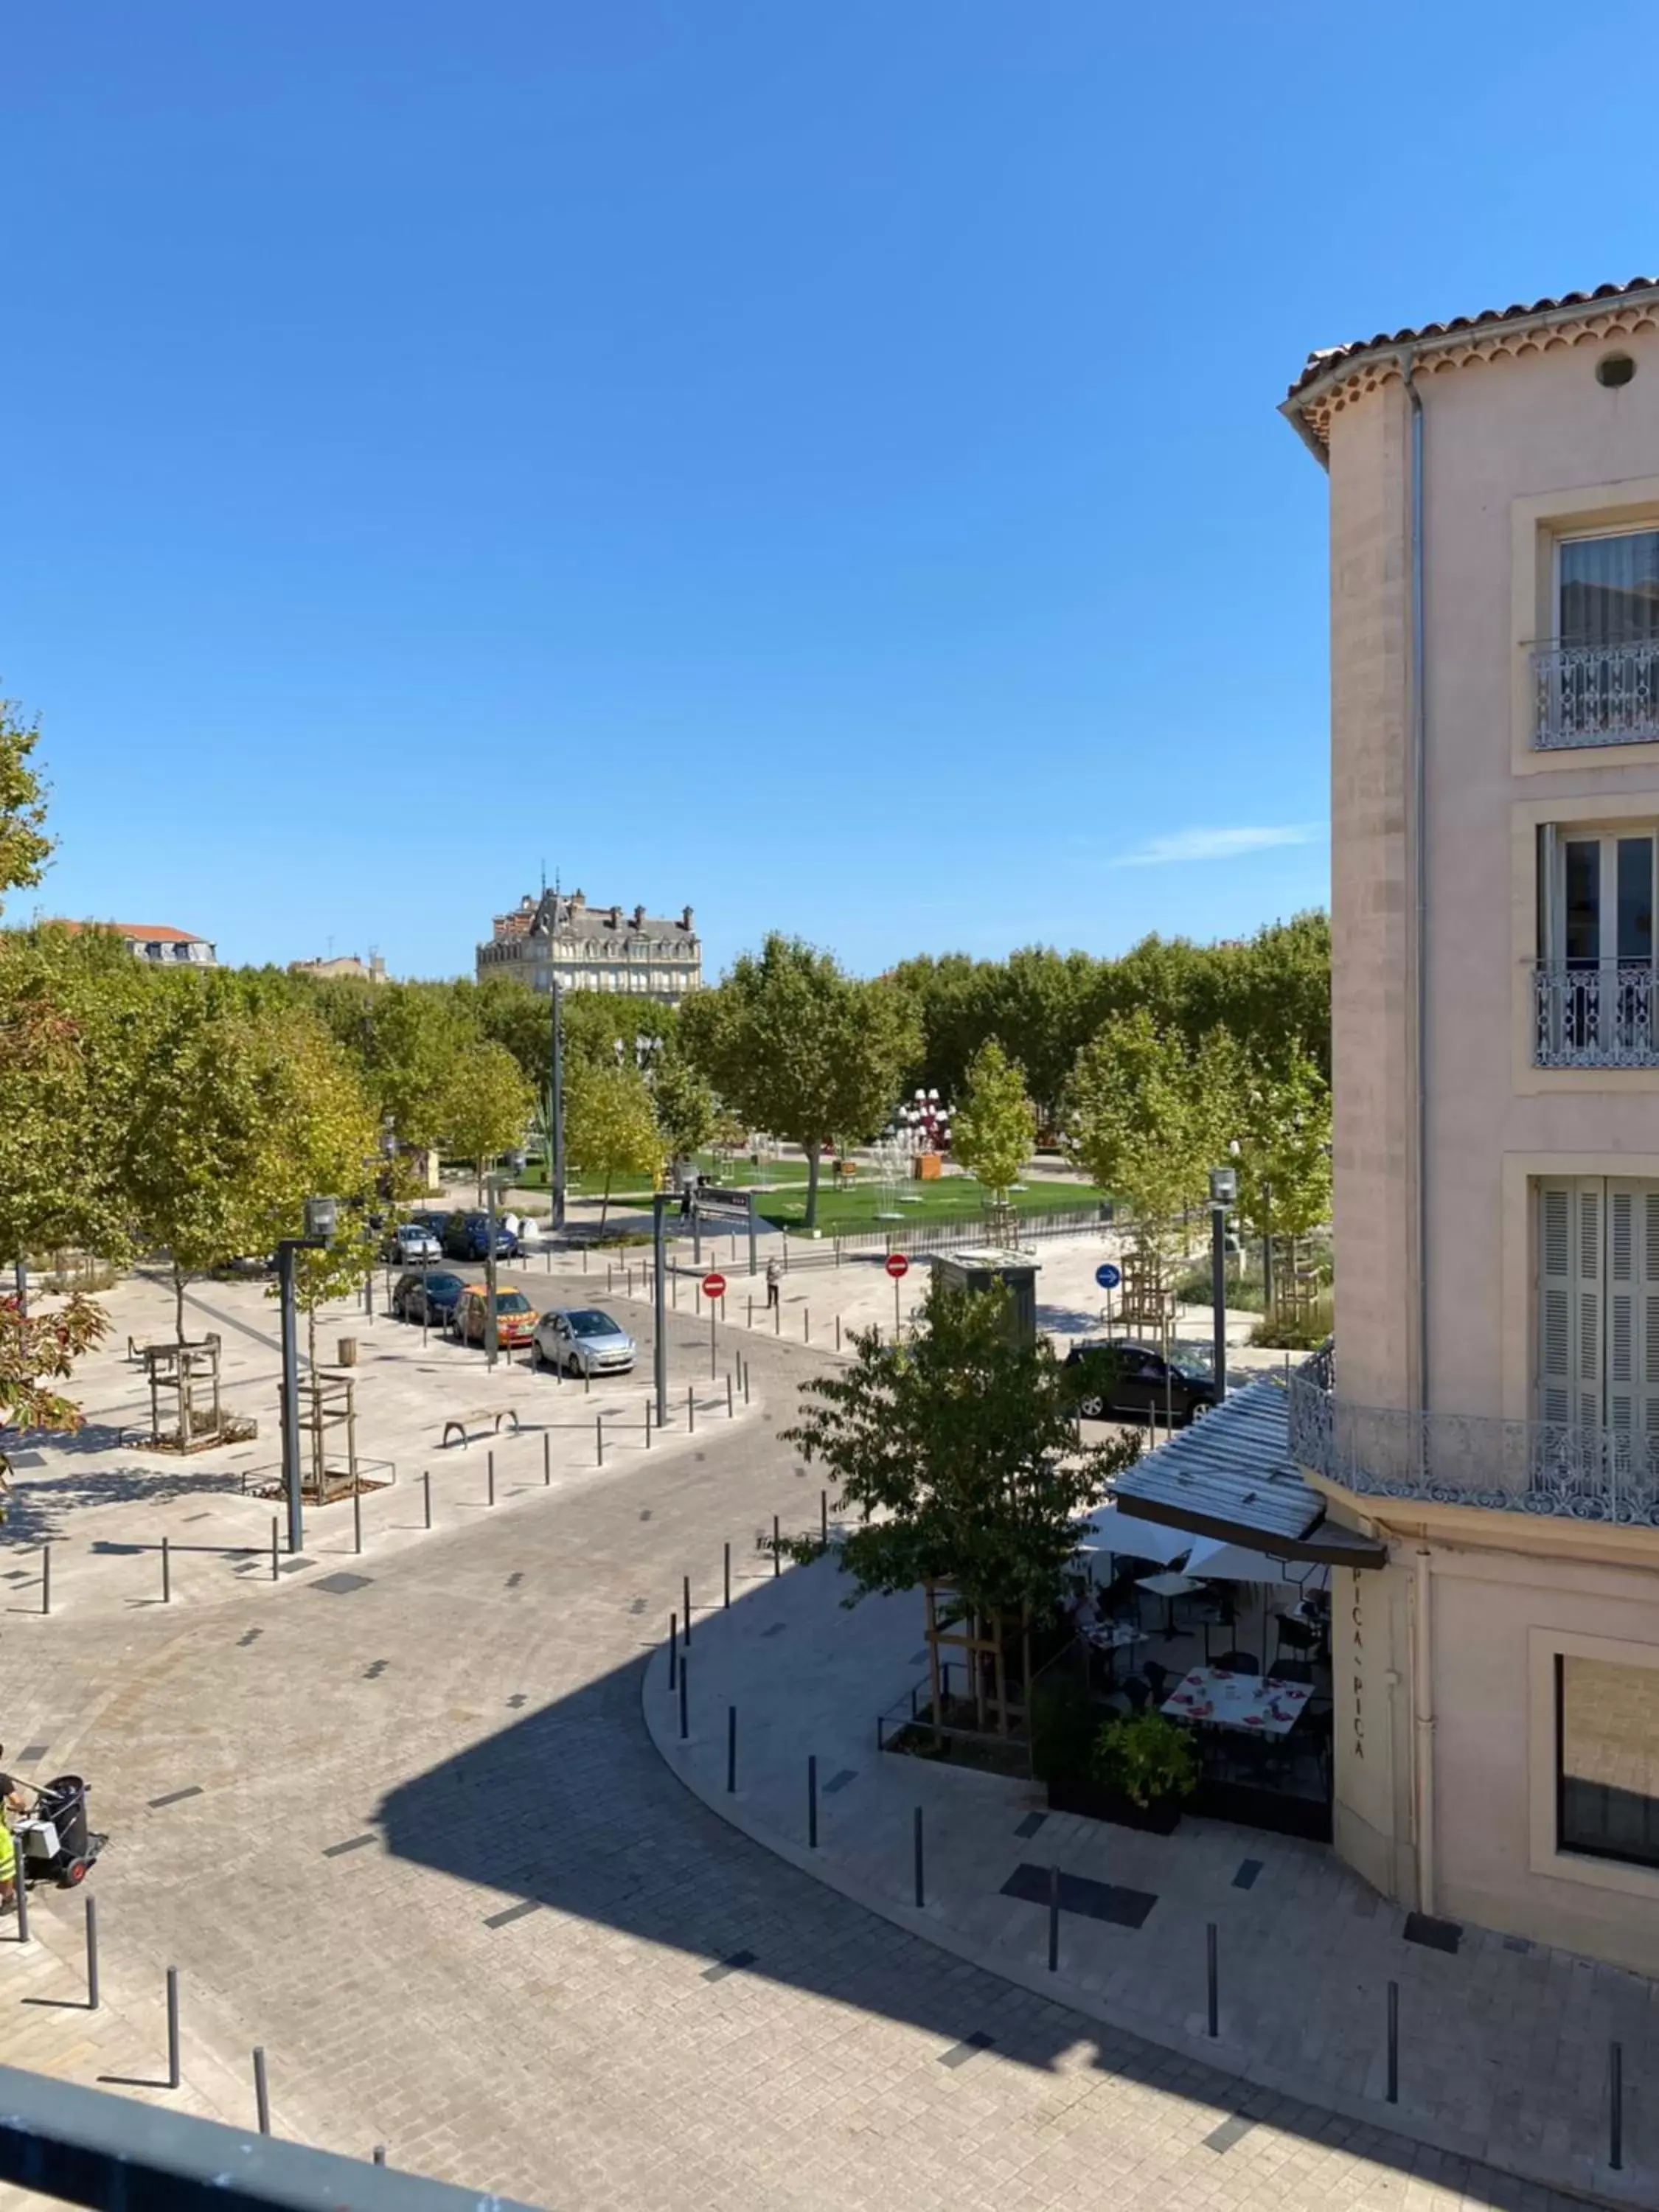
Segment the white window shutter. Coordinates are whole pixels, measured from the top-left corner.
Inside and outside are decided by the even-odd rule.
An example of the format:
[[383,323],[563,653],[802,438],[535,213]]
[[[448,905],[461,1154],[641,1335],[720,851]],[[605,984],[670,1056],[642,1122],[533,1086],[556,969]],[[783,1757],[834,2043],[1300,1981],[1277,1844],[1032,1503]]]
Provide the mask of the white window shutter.
[[1607,1188],[1606,1290],[1607,1340],[1607,1424],[1626,1432],[1635,1426],[1640,1387],[1645,1370],[1645,1222],[1641,1189],[1633,1184],[1613,1182]]
[[1573,1419],[1572,1314],[1574,1301],[1572,1218],[1577,1186],[1567,1182],[1544,1182],[1539,1186],[1539,1282],[1540,1287],[1538,1392],[1540,1417],[1547,1422],[1566,1423]]
[[1579,1178],[1575,1188],[1574,1283],[1572,1368],[1573,1418],[1583,1425],[1597,1426],[1604,1420],[1603,1358],[1604,1185],[1600,1178]]

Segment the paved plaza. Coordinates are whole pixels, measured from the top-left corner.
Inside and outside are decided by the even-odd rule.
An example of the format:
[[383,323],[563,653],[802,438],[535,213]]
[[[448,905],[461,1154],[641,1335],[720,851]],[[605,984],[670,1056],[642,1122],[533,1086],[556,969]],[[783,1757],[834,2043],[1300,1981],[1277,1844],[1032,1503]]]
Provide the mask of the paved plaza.
[[[166,1291],[139,1282],[110,1296],[121,1340],[86,1364],[89,1436],[22,1470],[0,1570],[6,1764],[25,1773],[84,1772],[111,1846],[91,1878],[101,1915],[104,2006],[85,2010],[80,1896],[37,1891],[28,1946],[0,1941],[0,2058],[250,2124],[252,2047],[267,2050],[276,2126],[293,2137],[501,2191],[550,2207],[881,2206],[884,2212],[1188,2205],[1364,2212],[1461,2205],[1552,2207],[1566,2202],[1345,2114],[1090,2016],[846,1896],[708,1809],[659,1755],[641,1716],[647,1667],[691,1577],[695,1668],[714,1662],[728,1543],[738,1619],[809,1595],[811,1575],[772,1579],[766,1536],[816,1522],[817,1487],[776,1441],[800,1379],[834,1353],[755,1332],[748,1413],[708,1381],[707,1322],[683,1308],[670,1326],[677,1382],[710,1394],[696,1431],[592,1452],[586,1418],[608,1397],[631,1423],[639,1383],[583,1393],[518,1369],[485,1382],[478,1359],[385,1321],[362,1324],[362,1449],[397,1462],[398,1482],[367,1499],[361,1556],[344,1503],[311,1516],[303,1566],[269,1577],[269,1505],[240,1495],[236,1461],[154,1462],[118,1443],[137,1395],[125,1334],[166,1332]],[[252,1463],[274,1456],[275,1315],[253,1285],[202,1285],[191,1321],[224,1338],[229,1399],[260,1420]],[[442,1412],[514,1396],[525,1428],[496,1446],[497,1504],[485,1502],[485,1445],[437,1447]],[[180,1969],[185,2088],[164,2091],[164,1973]],[[40,1613],[40,1541],[53,1540],[53,1613]],[[581,1277],[525,1278],[538,1295],[581,1296]],[[158,1541],[168,1534],[173,1601],[161,1602]],[[428,1466],[437,1506],[429,1532],[416,1502]],[[615,1310],[645,1335],[647,1310],[618,1300]]]

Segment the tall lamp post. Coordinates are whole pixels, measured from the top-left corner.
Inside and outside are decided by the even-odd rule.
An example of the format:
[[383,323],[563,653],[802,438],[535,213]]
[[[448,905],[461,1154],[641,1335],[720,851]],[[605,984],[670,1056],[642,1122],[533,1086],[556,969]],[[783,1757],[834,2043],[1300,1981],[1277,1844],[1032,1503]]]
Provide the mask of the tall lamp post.
[[1228,1210],[1237,1201],[1237,1170],[1230,1166],[1209,1170],[1209,1182],[1212,1220],[1212,1359],[1218,1401],[1224,1400],[1227,1391],[1225,1327],[1225,1242]]
[[297,1334],[294,1263],[296,1251],[325,1248],[332,1241],[337,1220],[337,1200],[326,1197],[307,1199],[304,1208],[306,1234],[299,1237],[279,1240],[276,1252],[279,1285],[283,1376],[282,1438],[283,1480],[287,1508],[289,1553],[296,1556],[303,1547],[302,1485],[297,1397]]
[[562,988],[556,969],[550,976],[551,1020],[550,1146],[548,1167],[551,1206],[552,1229],[562,1231],[565,1224],[565,1152],[562,1058]]
[[498,1170],[485,1179],[488,1196],[487,1246],[485,1257],[487,1307],[485,1329],[487,1365],[493,1370],[499,1359],[499,1337],[496,1310],[497,1283],[497,1203],[500,1192],[511,1187],[514,1178],[523,1170],[526,1155],[520,1150],[502,1154]]

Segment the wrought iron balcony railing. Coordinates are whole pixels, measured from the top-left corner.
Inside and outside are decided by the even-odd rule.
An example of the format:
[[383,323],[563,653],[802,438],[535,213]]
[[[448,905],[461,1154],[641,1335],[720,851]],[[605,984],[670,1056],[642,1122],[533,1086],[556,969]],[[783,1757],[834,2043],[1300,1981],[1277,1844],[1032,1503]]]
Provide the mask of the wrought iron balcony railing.
[[1535,697],[1534,748],[1547,750],[1659,741],[1659,640],[1615,646],[1540,646],[1531,654]]
[[1651,963],[1571,967],[1558,963],[1540,963],[1534,975],[1534,1062],[1544,1068],[1645,1068],[1659,1066],[1659,979]]
[[1337,1392],[1334,1347],[1327,1345],[1291,1376],[1289,1394],[1289,1446],[1297,1463],[1359,1496],[1428,1502],[1537,1516],[1659,1528],[1659,1438],[1630,1429],[1375,1408],[1346,1401]]

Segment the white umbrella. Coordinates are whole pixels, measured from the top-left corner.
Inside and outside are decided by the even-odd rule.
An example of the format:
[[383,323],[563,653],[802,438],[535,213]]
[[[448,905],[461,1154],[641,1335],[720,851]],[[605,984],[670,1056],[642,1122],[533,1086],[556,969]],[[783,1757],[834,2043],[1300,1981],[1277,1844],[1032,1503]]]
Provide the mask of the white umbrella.
[[1317,1565],[1310,1571],[1303,1562],[1300,1572],[1290,1563],[1273,1558],[1264,1553],[1212,1538],[1198,1538],[1193,1544],[1185,1571],[1192,1577],[1206,1580],[1224,1580],[1271,1586],[1292,1585],[1304,1589],[1328,1587],[1329,1567]]
[[1131,1559],[1170,1565],[1190,1549],[1196,1540],[1191,1533],[1122,1512],[1110,1502],[1093,1513],[1078,1549],[1081,1552],[1108,1553]]

